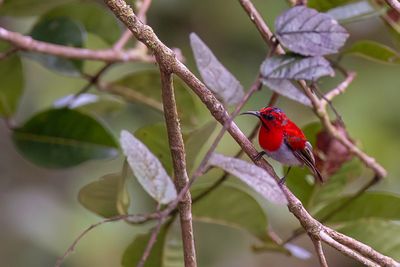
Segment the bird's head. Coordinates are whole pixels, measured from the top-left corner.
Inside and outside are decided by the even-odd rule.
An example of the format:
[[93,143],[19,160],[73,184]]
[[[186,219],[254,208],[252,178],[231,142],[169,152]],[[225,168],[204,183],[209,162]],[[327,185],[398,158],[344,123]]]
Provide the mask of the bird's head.
[[252,115],[258,117],[261,121],[263,125],[270,129],[273,128],[279,128],[284,127],[287,123],[287,118],[284,112],[280,109],[276,107],[265,107],[258,111],[247,111],[240,114],[242,115],[246,115],[244,114]]

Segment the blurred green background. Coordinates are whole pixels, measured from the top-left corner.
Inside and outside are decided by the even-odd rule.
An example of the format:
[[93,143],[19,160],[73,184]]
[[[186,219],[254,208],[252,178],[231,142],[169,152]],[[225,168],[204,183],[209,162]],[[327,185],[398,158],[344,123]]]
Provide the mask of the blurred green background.
[[[77,197],[80,188],[104,174],[117,171],[121,168],[122,158],[109,161],[90,162],[63,171],[41,169],[24,160],[16,151],[10,139],[10,133],[1,120],[0,129],[0,250],[1,266],[13,267],[26,266],[53,266],[57,257],[62,255],[74,238],[87,226],[101,219],[78,204]],[[159,36],[168,46],[180,48],[190,69],[197,73],[189,45],[188,33],[196,32],[247,89],[257,75],[259,66],[265,57],[267,49],[262,39],[237,1],[154,0],[148,15],[148,22]],[[346,69],[357,71],[357,77],[345,94],[336,98],[334,104],[343,116],[351,136],[358,141],[366,152],[377,159],[389,171],[389,176],[373,189],[400,193],[400,166],[398,157],[400,150],[400,66],[386,65],[353,57],[345,57],[342,62]],[[244,232],[220,226],[196,223],[195,228],[199,265],[203,267],[276,266],[318,266],[315,256],[305,261],[279,254],[272,253],[252,254],[251,249],[254,240]],[[64,266],[119,266],[123,251],[136,234],[146,232],[151,225],[133,227],[121,222],[102,226],[86,236],[78,245],[76,251],[67,260]],[[24,59],[25,91],[15,118],[19,124],[34,113],[49,107],[57,98],[76,92],[85,84],[84,80],[59,75],[44,68],[33,60]],[[121,129],[135,130],[143,126],[164,120],[162,114],[138,104],[128,104],[122,109],[102,117],[117,137]],[[347,45],[358,39],[375,40],[399,50],[388,28],[378,16],[370,19],[345,25],[352,35]],[[283,208],[264,203],[272,228],[283,237],[289,236],[292,230],[298,227],[297,221]],[[292,101],[280,98],[278,104],[300,126],[317,120],[310,110]],[[273,25],[274,18],[288,7],[286,1],[266,0],[253,0],[255,4],[269,25]],[[37,17],[22,18],[0,17],[0,25],[8,29],[26,33]],[[265,88],[251,99],[244,109],[259,109],[267,103],[271,93]],[[356,266],[357,264],[327,247],[327,256],[331,266]],[[232,156],[239,148],[227,135],[217,150]],[[126,64],[115,68],[106,75],[108,79],[113,79],[139,66],[135,64]],[[249,133],[255,123],[254,119],[238,117],[236,121],[245,133]],[[100,39],[89,34],[86,46],[93,48],[108,47]],[[295,241],[313,253],[312,243],[305,236]],[[320,86],[326,90],[334,87],[338,79],[323,79]],[[133,202],[135,211],[148,208],[150,204],[143,202]],[[94,72],[101,63],[91,63],[84,66],[87,71]],[[144,194],[136,183],[131,185],[133,194]],[[212,119],[208,113],[204,112],[203,122]],[[133,201],[145,198],[136,196]]]

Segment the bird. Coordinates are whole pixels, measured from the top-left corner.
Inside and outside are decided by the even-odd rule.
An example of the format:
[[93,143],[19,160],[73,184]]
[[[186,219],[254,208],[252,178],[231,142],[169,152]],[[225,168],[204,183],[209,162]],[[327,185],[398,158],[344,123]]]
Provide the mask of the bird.
[[261,126],[259,130],[258,139],[260,146],[263,150],[255,157],[255,160],[259,160],[265,155],[266,155],[284,165],[289,166],[285,176],[280,179],[279,183],[283,184],[292,166],[307,166],[317,181],[323,183],[323,178],[316,166],[311,143],[307,140],[305,135],[301,129],[293,122],[288,117],[280,108],[272,106],[268,106],[257,111],[247,111],[240,114],[243,115],[252,115],[258,117],[261,123]]

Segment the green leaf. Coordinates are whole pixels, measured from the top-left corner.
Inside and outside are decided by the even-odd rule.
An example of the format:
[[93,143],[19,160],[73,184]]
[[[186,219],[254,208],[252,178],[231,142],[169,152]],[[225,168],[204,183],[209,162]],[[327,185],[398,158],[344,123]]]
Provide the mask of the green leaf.
[[80,2],[78,3],[72,3],[54,8],[42,16],[40,20],[49,19],[54,19],[63,17],[68,18],[74,21],[78,21],[85,27],[86,31],[97,35],[105,41],[110,44],[114,43],[119,37],[121,33],[121,29],[118,24],[116,18],[110,12],[100,5],[94,2]]
[[194,130],[188,133],[183,135],[185,145],[186,155],[186,161],[187,169],[189,172],[193,168],[195,161],[198,156],[201,149],[210,137],[214,131],[216,126],[216,121],[212,121],[207,123],[201,127]]
[[103,159],[115,157],[118,153],[118,146],[112,134],[98,121],[92,117],[74,110],[64,109],[51,109],[35,115],[26,122],[20,127],[13,130],[12,138],[17,148],[23,156],[37,165],[49,168],[62,168],[71,167],[92,159]]
[[[335,213],[335,215],[331,216],[328,222],[333,223],[339,223],[363,219],[375,218],[391,220],[400,220],[400,196],[389,193],[379,192],[367,192],[362,195],[351,202],[346,207]],[[316,218],[322,218],[340,206],[350,198],[350,195],[333,201],[316,214]]]
[[[148,70],[146,71],[141,71],[130,74],[126,76],[115,82],[115,84],[125,86],[130,88],[135,91],[155,100],[161,103],[161,88],[160,75],[158,71],[154,70]],[[196,107],[196,103],[194,98],[186,86],[179,78],[175,78],[174,83],[175,93],[180,121],[185,125],[192,126],[196,126],[198,111]]]
[[137,130],[134,135],[143,143],[144,143],[149,150],[158,158],[167,172],[167,173],[172,174],[173,170],[172,162],[171,153],[169,149],[168,138],[166,127],[164,123],[160,123],[146,126]]
[[373,41],[363,40],[364,41],[359,41],[355,43],[349,48],[343,52],[343,55],[353,55],[358,56],[377,62],[381,63],[394,64],[400,64],[400,54],[396,51],[389,47],[379,43]]
[[174,184],[159,160],[145,145],[130,133],[128,131],[122,130],[120,137],[120,142],[122,149],[133,172],[137,179],[148,194],[154,198],[158,203],[167,204],[176,198],[177,194]]
[[24,86],[24,81],[22,65],[19,55],[12,55],[7,58],[0,61],[0,116],[10,117],[16,110],[19,102],[20,96],[22,95]]
[[17,16],[33,16],[41,14],[45,12],[50,9],[63,4],[75,1],[77,0],[54,0],[50,1],[36,0],[4,0],[1,6],[0,11],[0,15]]
[[98,180],[91,183],[85,186],[79,191],[78,198],[80,203],[89,210],[103,217],[107,218],[122,214],[127,214],[130,203],[129,195],[125,186],[125,176],[120,173],[106,174]]
[[398,222],[394,222],[382,220],[373,219],[363,220],[351,221],[339,227],[337,230],[344,234],[351,236],[359,241],[368,245],[380,252],[397,260],[400,260],[400,240],[399,235],[400,229],[400,225]]
[[[44,19],[39,21],[33,28],[30,34],[33,39],[60,45],[76,47],[83,47],[84,41],[86,37],[86,33],[83,26],[80,23],[65,17],[59,17],[61,18]],[[30,58],[36,60],[45,67],[51,70],[59,72],[63,74],[77,76],[81,73],[83,64],[82,61],[67,59],[50,55],[47,55],[35,53],[23,53]]]
[[355,0],[328,0],[330,1],[322,0],[308,0],[308,7],[310,7],[316,9],[321,12],[326,11],[328,10],[354,1]]
[[[270,238],[268,232],[267,233],[268,227],[267,216],[262,208],[256,200],[251,195],[235,187],[228,185],[222,185],[215,189],[205,197],[201,199],[193,205],[192,212],[195,220],[224,225],[245,230],[265,242],[270,242],[274,243]],[[196,188],[191,191],[194,198],[203,191],[202,188]]]
[[311,206],[325,205],[327,201],[337,200],[338,196],[342,193],[349,181],[360,176],[362,169],[362,164],[357,158],[345,163],[335,174],[328,178],[328,180],[322,185],[313,185],[318,188],[316,188],[313,195]]

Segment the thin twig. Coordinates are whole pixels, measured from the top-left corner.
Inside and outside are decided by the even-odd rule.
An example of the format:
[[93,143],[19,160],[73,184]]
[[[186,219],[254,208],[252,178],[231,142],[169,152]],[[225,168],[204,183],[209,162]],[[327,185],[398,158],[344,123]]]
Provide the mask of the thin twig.
[[159,219],[162,214],[162,213],[155,212],[155,213],[146,214],[128,215],[118,215],[113,217],[107,218],[103,220],[91,225],[78,235],[78,236],[68,248],[63,255],[64,256],[59,257],[55,265],[55,267],[60,267],[61,265],[68,256],[74,251],[76,246],[81,239],[89,232],[94,229],[106,223],[113,222],[115,222],[125,220],[133,224],[141,224],[154,219]]
[[[166,220],[166,218],[165,217],[161,217],[158,221],[157,225],[156,225],[152,231],[151,235],[140,260],[137,264],[136,267],[143,267],[151,252],[151,251],[157,240],[157,237],[161,229],[161,227]],[[157,210],[158,213],[160,210],[160,205],[158,205]]]
[[344,81],[343,81],[336,87],[325,94],[324,98],[321,102],[322,107],[325,108],[325,106],[337,96],[344,93],[349,86],[353,81],[356,76],[356,73],[354,72],[349,72],[346,77]]
[[[164,109],[164,113],[167,129],[169,143],[172,159],[176,186],[178,191],[181,191],[184,187],[190,183],[186,169],[185,152],[184,144],[179,121],[176,104],[173,85],[173,77],[170,71],[159,58],[157,58],[160,68],[162,92],[162,96]],[[185,267],[197,267],[192,220],[191,203],[191,197],[190,192],[188,189],[181,199],[178,206],[179,210],[181,230],[184,252],[184,259]]]
[[328,266],[323,250],[321,241],[312,237],[311,238],[311,239],[316,251],[320,264],[321,267],[328,267]]

